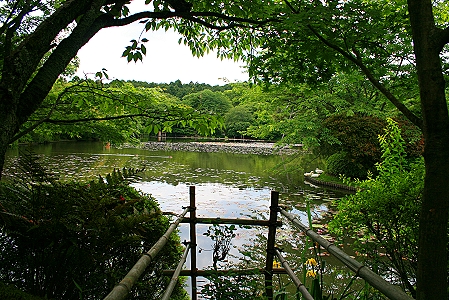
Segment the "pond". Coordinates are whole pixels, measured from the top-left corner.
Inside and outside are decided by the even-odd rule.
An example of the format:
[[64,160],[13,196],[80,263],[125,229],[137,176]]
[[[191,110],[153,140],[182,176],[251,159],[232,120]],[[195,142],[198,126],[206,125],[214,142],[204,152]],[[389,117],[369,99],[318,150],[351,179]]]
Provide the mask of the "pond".
[[[344,192],[321,188],[304,183],[303,173],[323,166],[323,162],[309,153],[302,153],[296,156],[297,166],[293,172],[283,173],[282,163],[292,158],[292,155],[264,155],[233,153],[207,152],[167,151],[160,150],[154,151],[133,147],[106,147],[101,142],[61,142],[33,146],[31,150],[38,155],[41,163],[63,180],[77,179],[88,180],[95,178],[99,175],[103,176],[118,168],[145,168],[140,179],[133,185],[138,189],[155,197],[163,210],[175,213],[182,213],[182,207],[189,206],[189,186],[196,186],[197,217],[258,218],[268,219],[271,190],[279,191],[280,204],[288,207],[290,212],[300,215],[303,223],[307,224],[306,201],[309,201],[313,216],[318,217],[327,210],[327,203],[344,195]],[[253,246],[258,247],[261,233],[260,228],[255,230],[237,229],[237,238],[233,240],[233,247],[230,252],[231,256],[238,259],[240,250]],[[197,225],[198,245],[199,251],[197,261],[199,269],[211,266],[211,253],[212,241],[203,235],[209,225]],[[4,174],[5,179],[17,172],[16,164],[19,153],[26,146],[22,146],[17,149],[8,150]],[[284,226],[278,233],[278,239],[289,243],[289,250],[300,252],[301,246],[290,228]],[[182,224],[180,228],[181,240],[189,240],[188,224]]]

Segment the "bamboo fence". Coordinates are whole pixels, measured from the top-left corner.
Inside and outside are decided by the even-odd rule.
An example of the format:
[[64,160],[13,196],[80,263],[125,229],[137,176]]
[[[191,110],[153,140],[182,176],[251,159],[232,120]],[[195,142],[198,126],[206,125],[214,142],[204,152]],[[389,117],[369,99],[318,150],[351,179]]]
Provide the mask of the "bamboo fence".
[[[303,224],[299,220],[295,215],[289,213],[279,206],[279,192],[271,191],[271,199],[269,220],[232,219],[214,218],[196,218],[195,187],[190,185],[190,206],[184,209],[183,213],[171,225],[167,231],[149,251],[143,255],[125,277],[103,300],[121,300],[125,299],[138,279],[168,240],[170,235],[181,222],[190,224],[190,239],[176,270],[164,270],[163,275],[172,275],[172,279],[164,294],[162,300],[168,300],[179,276],[191,276],[191,300],[197,300],[198,295],[197,286],[197,277],[202,276],[206,277],[211,275],[228,276],[264,274],[266,295],[269,300],[273,300],[273,289],[272,280],[273,274],[288,274],[298,290],[306,300],[314,300],[303,284],[297,277],[279,251],[275,248],[276,228],[283,224],[277,220],[278,211],[295,226],[333,255],[350,269],[387,297],[393,300],[414,300],[400,289],[373,272],[367,267],[352,258],[337,247]],[[265,268],[261,269],[225,270],[198,270],[196,264],[196,223],[209,224],[229,224],[263,226],[267,226],[268,230]],[[188,251],[190,254],[190,270],[181,270],[187,258]],[[283,268],[273,268],[274,256],[277,256],[282,264]],[[190,217],[185,217],[186,213],[190,211]]]
[[103,299],[105,300],[122,300],[126,298],[134,285],[145,270],[151,262],[166,244],[172,232],[176,229],[187,212],[189,212],[190,208],[185,208],[183,212],[176,221],[172,223],[166,232],[155,244],[148,252],[144,253],[138,261],[132,268],[119,284],[115,286],[113,290]]
[[190,244],[187,244],[181,259],[175,271],[167,288],[164,294],[161,299],[162,300],[169,300],[172,293],[177,283],[180,273],[185,262],[187,257],[187,255],[190,249]]
[[279,208],[282,215],[283,215],[293,223],[293,225],[302,231],[314,241],[316,242],[333,255],[350,269],[355,272],[357,276],[362,278],[379,291],[390,299],[395,300],[414,300],[399,288],[384,279],[359,262],[352,258],[333,244],[300,222],[298,218],[292,214],[289,213],[282,208]]
[[292,280],[295,285],[297,289],[303,296],[305,300],[314,300],[305,286],[298,278],[288,264],[278,249],[275,249],[275,252],[286,272]]

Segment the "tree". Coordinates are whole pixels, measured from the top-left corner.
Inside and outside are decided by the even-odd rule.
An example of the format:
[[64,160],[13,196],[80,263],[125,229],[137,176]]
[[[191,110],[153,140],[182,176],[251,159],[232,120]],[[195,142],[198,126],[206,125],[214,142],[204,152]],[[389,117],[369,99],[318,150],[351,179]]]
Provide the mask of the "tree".
[[228,112],[232,107],[232,105],[228,98],[220,92],[213,92],[208,89],[195,93],[191,93],[183,97],[183,102],[200,111],[207,113],[218,114],[222,116]]
[[[318,82],[329,77],[334,72],[355,69],[365,76],[393,105],[423,132],[425,143],[424,154],[426,171],[419,225],[417,288],[417,299],[447,299],[448,278],[447,261],[447,235],[449,199],[449,179],[446,173],[449,166],[449,119],[445,94],[445,74],[449,28],[447,24],[447,1],[412,0],[393,2],[381,0],[368,2],[355,0],[342,2],[336,1],[285,1],[287,8],[282,22],[277,23],[258,36],[265,39],[261,44],[261,53],[252,57],[251,75],[275,82]],[[420,100],[420,109],[408,101],[418,96]]]
[[[173,28],[184,35],[184,43],[190,46],[194,55],[199,55],[215,47],[224,46],[242,41],[238,35],[221,34],[222,30],[249,26],[250,22],[257,25],[265,24],[274,10],[258,5],[254,5],[243,11],[237,3],[229,2],[223,7],[207,1],[196,1],[194,6],[184,1],[157,1],[145,0],[146,4],[153,3],[153,10],[139,12],[131,15],[127,6],[129,0],[117,0],[19,1],[2,1],[0,8],[1,25],[0,30],[0,68],[1,72],[0,87],[0,133],[0,171],[3,170],[6,149],[20,128],[41,105],[56,81],[76,55],[79,49],[85,44],[102,28],[126,25],[141,20],[146,31],[161,28]],[[129,61],[138,61],[146,54],[145,38],[131,40],[131,45],[126,47],[123,55]],[[249,43],[241,43],[246,47],[228,52],[228,56],[238,55],[248,48]],[[210,28],[212,34],[201,34],[205,27]],[[254,20],[248,19],[255,16]]]
[[[417,263],[418,223],[423,187],[424,168],[422,158],[414,161],[407,158],[405,150],[405,142],[402,138],[398,124],[391,119],[387,119],[388,125],[383,135],[379,135],[379,141],[382,147],[382,161],[376,165],[379,175],[362,182],[363,189],[352,195],[346,196],[338,201],[338,212],[329,225],[330,231],[354,239],[352,248],[369,257],[368,263],[379,273],[400,283],[403,289],[408,291],[412,296],[416,298],[416,271]],[[381,257],[386,256],[387,260]]]
[[69,82],[59,79],[41,105],[20,128],[20,130],[12,139],[19,139],[24,140],[24,135],[32,141],[41,140],[54,140],[60,138],[97,138],[107,141],[120,143],[138,138],[143,133],[156,133],[161,130],[168,131],[175,125],[179,125],[186,120],[190,120],[190,127],[202,134],[208,134],[219,122],[218,118],[212,115],[203,115],[192,108],[181,103],[179,99],[164,93],[158,88],[146,88],[142,87],[136,88],[129,83],[123,83],[115,82],[105,87],[101,83],[90,80],[76,80]]
[[225,117],[226,134],[227,136],[234,137],[244,136],[245,131],[255,122],[254,117],[249,107],[244,106],[240,105],[242,106],[237,106],[232,108],[225,114],[224,119]]

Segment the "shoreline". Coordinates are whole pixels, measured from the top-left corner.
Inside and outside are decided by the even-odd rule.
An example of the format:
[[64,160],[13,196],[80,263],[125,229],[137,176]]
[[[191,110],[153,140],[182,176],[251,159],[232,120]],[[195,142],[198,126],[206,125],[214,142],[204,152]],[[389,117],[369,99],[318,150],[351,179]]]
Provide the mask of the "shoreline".
[[247,143],[225,142],[156,142],[150,141],[141,143],[141,148],[150,151],[176,151],[199,152],[222,152],[240,154],[274,155],[292,155],[297,153],[302,150],[299,148],[292,148],[288,146],[278,146],[274,143],[253,142]]

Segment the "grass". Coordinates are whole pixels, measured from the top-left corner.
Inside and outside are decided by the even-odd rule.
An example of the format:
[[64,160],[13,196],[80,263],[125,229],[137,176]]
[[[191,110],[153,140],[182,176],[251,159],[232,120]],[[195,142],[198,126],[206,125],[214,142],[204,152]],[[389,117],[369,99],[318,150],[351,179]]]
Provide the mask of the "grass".
[[352,186],[355,187],[360,186],[360,181],[356,180],[348,180],[348,178],[347,178],[343,180],[343,178],[331,175],[324,173],[322,173],[318,178],[314,178],[320,181],[329,182],[335,183],[348,186]]

